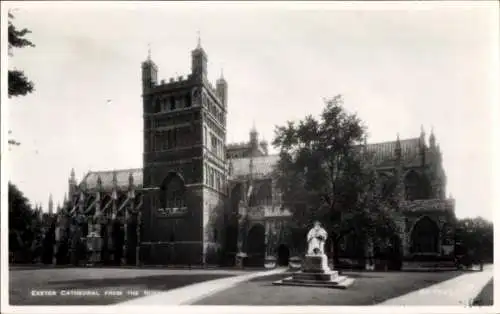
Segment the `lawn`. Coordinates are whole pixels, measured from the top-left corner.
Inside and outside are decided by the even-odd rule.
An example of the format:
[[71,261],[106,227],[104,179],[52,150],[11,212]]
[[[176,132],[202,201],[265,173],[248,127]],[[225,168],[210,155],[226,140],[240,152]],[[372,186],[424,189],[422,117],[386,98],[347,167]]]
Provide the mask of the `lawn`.
[[373,305],[384,301],[455,277],[463,273],[459,271],[427,272],[359,272],[347,271],[342,273],[355,279],[354,284],[345,290],[309,287],[283,286],[272,285],[273,281],[281,279],[289,275],[281,274],[257,278],[240,284],[230,289],[218,293],[198,301],[195,305],[333,305]]
[[[238,274],[238,272],[210,270],[150,270],[104,269],[86,269],[77,268],[73,269],[57,269],[14,271],[10,271],[10,305],[108,305],[126,301],[160,291],[165,291],[205,281],[228,277]],[[82,291],[95,293],[100,295],[61,295],[62,291],[76,293],[81,293]],[[40,295],[43,294],[54,294],[54,291],[58,295]]]

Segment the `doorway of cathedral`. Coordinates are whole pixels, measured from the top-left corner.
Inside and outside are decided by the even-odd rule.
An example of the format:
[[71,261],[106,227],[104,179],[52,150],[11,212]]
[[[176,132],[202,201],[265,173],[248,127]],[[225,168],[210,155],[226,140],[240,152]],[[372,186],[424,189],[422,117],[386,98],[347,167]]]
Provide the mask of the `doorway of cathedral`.
[[226,228],[226,240],[224,253],[223,266],[234,266],[235,256],[238,252],[237,244],[238,238],[238,221],[231,221],[229,225]]
[[278,266],[288,266],[290,256],[290,252],[289,248],[285,245],[283,244],[279,246],[277,250],[277,262]]
[[390,245],[388,247],[388,270],[401,270],[402,264],[402,251],[401,247],[402,245],[400,237],[395,234],[391,237],[390,241]]
[[252,227],[248,233],[247,242],[247,251],[248,257],[246,260],[246,266],[259,267],[264,265],[265,253],[265,230],[264,226],[260,224],[257,224]]
[[411,239],[412,243],[411,248],[412,253],[417,254],[438,254],[439,252],[438,248],[439,236],[439,229],[437,225],[433,220],[426,216],[419,220],[414,226],[411,235]]

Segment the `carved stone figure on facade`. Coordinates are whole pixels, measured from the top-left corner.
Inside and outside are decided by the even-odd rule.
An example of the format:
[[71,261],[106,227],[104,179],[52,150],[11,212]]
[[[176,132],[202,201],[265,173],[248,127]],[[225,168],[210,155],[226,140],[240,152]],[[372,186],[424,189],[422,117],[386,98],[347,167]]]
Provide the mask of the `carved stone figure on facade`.
[[321,225],[320,221],[316,221],[313,228],[308,232],[307,237],[308,248],[307,255],[321,255],[325,254],[324,246],[328,235],[325,229]]

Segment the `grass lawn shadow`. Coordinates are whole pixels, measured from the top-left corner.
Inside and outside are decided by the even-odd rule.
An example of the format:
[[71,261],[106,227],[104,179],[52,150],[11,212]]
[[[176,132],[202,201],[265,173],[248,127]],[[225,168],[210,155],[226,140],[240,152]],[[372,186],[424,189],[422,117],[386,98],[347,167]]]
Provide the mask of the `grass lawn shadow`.
[[284,273],[256,278],[198,301],[196,305],[253,305],[257,306],[266,305],[274,306],[299,305],[338,306],[347,305],[374,305],[405,294],[455,277],[463,273],[458,271],[413,273],[403,272],[367,272],[343,271],[342,274],[355,279],[353,285],[344,290],[318,287],[286,286],[277,286],[272,284],[273,281],[282,279],[291,275]]
[[[32,296],[33,286],[14,287],[10,286],[9,297],[10,305],[108,305],[117,303],[144,296],[151,292],[166,291],[205,281],[235,276],[230,274],[194,274],[190,275],[182,274],[172,274],[170,275],[144,276],[137,277],[119,278],[87,279],[49,281],[43,285],[43,290],[48,291],[48,290],[57,291],[59,295],[53,296]],[[65,296],[59,294],[63,290],[89,290],[96,291],[100,294],[96,296],[67,295]],[[109,290],[122,291],[122,293],[117,295],[112,295],[108,294]],[[129,294],[130,290],[139,294]]]

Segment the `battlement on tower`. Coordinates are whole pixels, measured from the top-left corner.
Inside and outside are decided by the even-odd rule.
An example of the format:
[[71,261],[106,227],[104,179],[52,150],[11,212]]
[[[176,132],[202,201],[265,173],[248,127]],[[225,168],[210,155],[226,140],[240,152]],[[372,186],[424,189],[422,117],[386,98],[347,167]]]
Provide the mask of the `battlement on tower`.
[[191,86],[193,82],[192,81],[193,76],[191,74],[186,77],[184,76],[179,76],[176,78],[171,77],[168,81],[165,80],[161,80],[160,83],[153,86],[152,89],[153,92],[161,91],[165,90],[180,89]]

